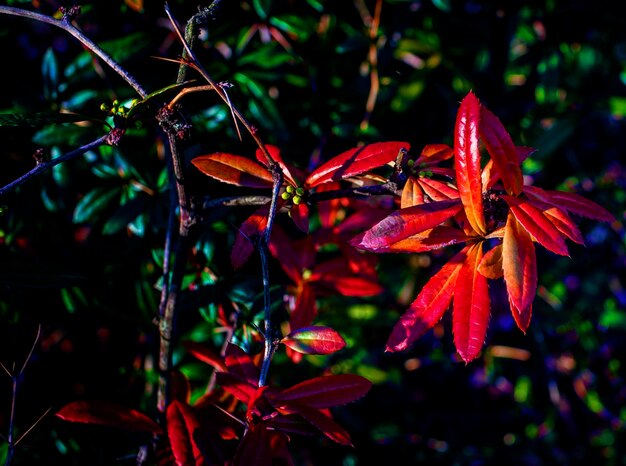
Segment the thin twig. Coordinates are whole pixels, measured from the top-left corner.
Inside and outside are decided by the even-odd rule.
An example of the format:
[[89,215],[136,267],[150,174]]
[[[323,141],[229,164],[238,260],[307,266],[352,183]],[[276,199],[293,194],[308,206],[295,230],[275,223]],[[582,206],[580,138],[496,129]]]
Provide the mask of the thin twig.
[[0,189],[0,196],[11,191],[25,182],[38,175],[50,169],[59,164],[83,154],[88,151],[109,143],[110,135],[109,133],[85,145],[49,161],[39,163],[31,170],[17,179]]
[[82,31],[77,28],[65,17],[59,20],[52,17],[35,12],[7,6],[0,6],[0,14],[6,14],[35,20],[61,28],[73,36],[87,48],[106,63],[132,87],[144,99],[148,94],[129,72],[122,67],[97,45],[93,41],[86,37]]

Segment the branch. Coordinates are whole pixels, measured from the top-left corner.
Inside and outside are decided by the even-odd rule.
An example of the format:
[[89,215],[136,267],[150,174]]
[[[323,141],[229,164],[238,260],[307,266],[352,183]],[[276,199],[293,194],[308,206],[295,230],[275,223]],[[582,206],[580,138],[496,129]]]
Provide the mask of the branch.
[[112,138],[113,132],[105,135],[89,143],[74,150],[49,161],[38,162],[36,166],[31,170],[17,179],[0,189],[0,196],[1,196],[11,191],[32,178],[50,169],[59,164],[74,158],[102,145],[109,144],[113,145],[112,142]]
[[61,28],[73,36],[89,50],[99,57],[106,63],[130,85],[143,98],[147,97],[147,93],[142,87],[132,76],[103,50],[86,36],[79,29],[72,25],[68,16],[64,15],[62,19],[58,20],[52,17],[35,12],[7,6],[0,6],[0,14],[6,14],[30,19],[48,24]]

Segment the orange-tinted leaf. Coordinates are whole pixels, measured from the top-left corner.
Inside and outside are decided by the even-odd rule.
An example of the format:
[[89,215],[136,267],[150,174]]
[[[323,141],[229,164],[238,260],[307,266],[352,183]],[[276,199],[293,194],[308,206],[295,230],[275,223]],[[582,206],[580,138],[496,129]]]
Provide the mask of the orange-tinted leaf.
[[543,212],[544,214],[559,231],[573,241],[584,246],[584,240],[580,231],[571,218],[564,211],[557,207],[537,200],[529,199],[529,202]]
[[[272,145],[266,144],[265,146],[273,160],[279,165],[282,171],[286,181],[290,184],[297,187],[298,185],[297,179],[300,174],[298,173],[292,173],[292,170],[284,161],[281,155],[280,149],[277,147]],[[264,153],[260,149],[256,149],[256,157],[259,162],[268,167],[269,167],[269,163]],[[295,171],[294,167],[293,171]]]
[[157,423],[141,412],[110,402],[109,401],[77,401],[69,403],[60,409],[55,415],[60,418],[67,421],[108,426],[129,430],[148,432],[153,434],[162,432],[161,427]]
[[561,233],[541,211],[526,201],[504,195],[502,197],[506,201],[515,217],[521,225],[533,238],[547,249],[557,254],[567,256],[568,252],[567,247]]
[[400,150],[404,149],[409,150],[410,144],[403,142],[381,142],[367,145],[357,148],[351,149],[333,158],[319,167],[310,174],[305,183],[306,187],[313,187],[320,184],[347,178],[366,172],[395,160]]
[[523,186],[523,179],[516,149],[510,136],[498,118],[490,111],[485,107],[481,105],[480,112],[480,135],[492,159],[502,181],[503,186],[507,192],[512,195],[518,195],[522,192]]
[[405,208],[413,206],[418,205],[424,204],[424,193],[420,186],[415,178],[411,177],[407,179],[401,194],[400,205],[401,208]]
[[225,354],[225,364],[228,369],[228,372],[240,378],[249,384],[255,386],[257,385],[259,377],[259,371],[252,359],[243,349],[236,345],[231,343],[228,343]]
[[225,371],[227,370],[222,357],[209,348],[205,345],[192,341],[184,341],[183,345],[186,351],[201,361],[210,365],[218,371]]
[[386,351],[395,352],[407,349],[412,343],[423,335],[439,321],[448,307],[452,299],[454,291],[454,286],[466,255],[467,248],[464,248],[449,261],[434,275],[429,280],[409,308],[395,325],[386,344]]
[[202,453],[202,449],[197,445],[197,439],[199,435],[201,427],[195,412],[189,405],[175,400],[168,406],[166,414],[168,435],[177,466],[202,466],[206,464]]
[[389,248],[382,250],[376,252],[408,252],[410,253],[431,251],[455,244],[466,242],[475,239],[475,237],[467,236],[463,231],[453,227],[445,226],[437,226],[431,230],[418,234],[392,244]]
[[483,235],[486,231],[483,211],[480,157],[478,132],[480,117],[480,103],[471,91],[463,100],[458,111],[455,127],[455,142],[454,146],[457,187],[468,220],[473,229]]
[[272,177],[266,167],[254,161],[241,156],[224,153],[216,153],[197,157],[192,160],[193,165],[197,167],[203,173],[211,177],[224,182],[241,186],[257,188],[267,188],[272,186]]
[[502,259],[502,244],[499,244],[494,247],[484,254],[483,258],[477,270],[485,277],[491,279],[498,279],[503,276]]
[[455,199],[459,199],[459,191],[443,182],[428,178],[420,178],[418,181],[425,194],[434,201],[441,201]]
[[525,332],[530,321],[530,317],[520,319],[520,317],[530,315],[530,310],[537,290],[537,269],[535,249],[531,236],[518,222],[514,214],[510,212],[507,219],[503,241],[502,253],[503,257],[502,262],[505,283],[514,318],[521,331]]
[[375,225],[365,233],[358,244],[352,244],[362,249],[373,251],[386,248],[399,241],[427,230],[431,229],[449,219],[462,209],[459,200],[450,200],[419,205],[396,211]]
[[273,395],[269,400],[271,404],[277,408],[288,402],[296,402],[317,409],[328,408],[352,402],[362,397],[370,390],[372,383],[368,380],[360,376],[351,374],[340,374],[313,378],[302,382]]
[[416,162],[418,164],[423,163],[427,165],[435,164],[453,157],[454,153],[453,149],[449,146],[445,144],[431,144],[425,146],[422,151],[420,156]]
[[481,350],[485,339],[490,315],[490,302],[487,278],[477,271],[483,257],[482,242],[466,247],[467,257],[461,268],[454,287],[453,322],[454,341],[458,352],[462,359],[467,363],[476,358]]
[[306,354],[330,354],[339,350],[345,347],[346,343],[339,333],[330,327],[316,326],[311,326],[298,329],[292,332],[281,340],[281,343],[294,350]]
[[291,413],[295,413],[300,415],[318,429],[325,435],[332,440],[342,445],[351,446],[352,444],[349,434],[331,418],[318,409],[295,402],[291,402],[284,405],[283,410]]

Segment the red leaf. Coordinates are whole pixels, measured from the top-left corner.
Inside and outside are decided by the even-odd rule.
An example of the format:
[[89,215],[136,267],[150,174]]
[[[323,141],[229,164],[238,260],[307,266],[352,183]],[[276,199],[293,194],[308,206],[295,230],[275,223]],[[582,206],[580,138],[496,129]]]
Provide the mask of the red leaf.
[[454,153],[453,149],[449,146],[445,144],[431,144],[424,147],[420,156],[416,162],[418,164],[426,164],[427,166],[438,163],[453,157]]
[[434,201],[442,201],[459,198],[459,191],[443,182],[428,178],[420,178],[418,181],[425,194]]
[[315,264],[315,253],[311,238],[307,235],[304,239],[296,241],[290,238],[279,225],[274,225],[271,236],[269,246],[270,252],[279,262],[280,266],[293,282],[297,284],[302,281],[302,274],[305,269],[310,269]]
[[240,378],[255,387],[258,384],[259,372],[252,359],[243,349],[236,345],[231,343],[228,343],[225,354],[225,364],[228,369],[228,372]]
[[356,400],[362,397],[370,390],[372,383],[366,379],[357,375],[347,374],[334,375],[317,377],[303,382],[286,389],[276,394],[268,395],[269,401],[275,408],[279,408],[286,402],[294,402],[314,408],[321,409],[345,404]]
[[484,343],[490,315],[490,303],[487,279],[477,271],[483,257],[482,242],[466,247],[467,257],[460,270],[454,289],[453,320],[453,329],[455,345],[460,356],[467,363],[477,357]]
[[530,310],[537,290],[537,269],[535,249],[531,236],[518,222],[511,211],[508,216],[503,240],[502,255],[502,264],[507,291],[512,312],[518,327],[525,333],[530,321]]
[[235,453],[234,462],[234,466],[248,466],[252,465],[265,466],[272,466],[273,462],[273,458],[271,444],[271,432],[263,423],[258,425],[252,425],[246,432]]
[[467,248],[464,248],[449,261],[428,281],[412,304],[395,325],[386,344],[386,351],[395,352],[407,349],[412,343],[423,335],[439,321],[448,307],[453,297],[454,286],[466,255]]
[[298,329],[292,332],[281,340],[281,343],[294,350],[306,354],[330,354],[339,350],[345,347],[346,343],[339,333],[330,327],[316,326],[311,326]]
[[201,427],[195,412],[189,405],[178,401],[174,401],[168,406],[166,414],[167,420],[168,435],[177,466],[192,466],[190,465],[202,466],[206,464],[201,449],[197,444],[196,439],[199,436]]
[[510,136],[498,118],[483,105],[480,109],[480,123],[479,127],[481,137],[502,180],[503,185],[508,194],[514,195],[518,195],[522,192],[523,186],[523,177],[518,158],[516,149]]
[[296,298],[296,302],[293,310],[290,316],[290,328],[293,331],[311,324],[317,314],[317,308],[314,291],[309,283],[305,282],[298,287]]
[[425,252],[443,248],[450,245],[462,243],[475,239],[475,237],[466,235],[463,231],[453,227],[443,226],[437,226],[431,230],[421,233],[395,243],[388,248],[383,250],[379,250],[376,252],[407,252],[411,253],[420,252]]
[[258,388],[256,385],[251,385],[240,377],[227,372],[216,372],[216,380],[218,384],[240,401],[247,405],[249,404],[251,399],[256,396]]
[[355,276],[349,265],[343,257],[338,257],[318,264],[313,270],[308,282],[316,284],[316,288],[321,288],[321,291],[336,291],[345,296],[375,296],[384,290],[374,277]]
[[455,128],[455,165],[457,186],[461,200],[469,222],[473,229],[480,234],[486,234],[486,229],[483,211],[480,157],[478,132],[480,117],[480,103],[471,91],[463,100],[458,111]]
[[502,198],[506,201],[510,208],[510,212],[514,214],[516,219],[533,238],[547,249],[559,255],[567,256],[568,252],[567,247],[561,233],[545,215],[538,209],[528,202],[509,196],[503,195]]
[[563,234],[578,244],[584,245],[584,240],[580,231],[574,222],[564,211],[557,207],[537,200],[529,199],[529,202],[543,212],[551,223]]
[[161,428],[158,424],[143,413],[106,401],[76,401],[68,404],[61,408],[55,415],[65,421],[101,425],[136,431],[141,431],[155,434],[163,432]]
[[394,212],[365,232],[359,243],[353,245],[362,249],[373,251],[386,248],[399,241],[427,230],[431,229],[449,219],[462,209],[459,200],[451,200],[430,203],[406,208]]
[[[280,149],[277,147],[272,145],[266,144],[265,147],[268,151],[273,160],[279,165],[287,182],[292,185],[296,187],[298,186],[297,178],[299,174],[295,173],[295,177],[293,172],[292,174],[292,169],[285,163],[281,155]],[[265,155],[261,149],[257,149],[255,154],[258,161],[269,168],[269,163]]]
[[[321,201],[317,203],[317,208],[320,221],[322,227],[327,228],[333,227],[335,225],[341,205],[341,199],[333,199],[326,201]],[[316,193],[335,190],[340,188],[340,183],[326,183],[316,187]]]
[[597,220],[610,222],[615,220],[615,217],[607,210],[596,203],[587,199],[584,197],[574,193],[558,191],[545,191],[553,204],[570,212],[580,216]]
[[396,159],[400,150],[405,149],[410,149],[410,144],[403,142],[382,142],[380,143],[375,143],[356,148],[351,149],[333,158],[319,167],[310,174],[305,182],[305,186],[309,187],[313,187],[327,182],[336,181],[354,176],[384,165]]
[[267,168],[254,161],[241,156],[224,153],[214,153],[216,154],[205,155],[194,158],[191,162],[202,172],[211,177],[224,182],[241,186],[256,188],[267,188],[272,186],[272,177]]
[[282,410],[291,413],[297,413],[321,431],[325,435],[332,440],[342,445],[352,446],[352,442],[348,433],[332,419],[321,411],[299,403],[290,402],[284,405]]
[[294,222],[298,229],[305,233],[309,233],[309,208],[307,204],[303,203],[296,205],[294,204],[290,209],[289,214]]
[[269,203],[260,208],[244,221],[239,230],[234,243],[231,253],[231,261],[233,268],[237,269],[244,265],[254,251],[254,243],[264,232],[267,225],[269,210]]
[[184,341],[183,345],[186,351],[201,361],[210,365],[218,371],[225,371],[227,370],[222,357],[206,346],[197,342],[189,341]]

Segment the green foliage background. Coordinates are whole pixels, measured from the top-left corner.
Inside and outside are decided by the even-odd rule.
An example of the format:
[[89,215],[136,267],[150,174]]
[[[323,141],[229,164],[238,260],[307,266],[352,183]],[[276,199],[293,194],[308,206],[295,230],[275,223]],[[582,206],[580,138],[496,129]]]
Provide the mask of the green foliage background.
[[[626,201],[626,39],[618,1],[383,1],[380,27],[373,39],[358,8],[374,11],[375,1],[225,0],[199,39],[198,55],[215,80],[230,82],[229,97],[259,129],[266,142],[280,145],[284,157],[305,168],[365,141],[404,140],[418,152],[426,143],[450,143],[458,102],[471,89],[504,123],[517,143],[539,149],[524,167],[529,178],[542,188],[575,190],[609,209],[618,219],[613,225],[582,222],[587,248],[571,245],[571,260],[546,253],[539,257],[540,289],[527,336],[516,330],[505,302],[495,306],[483,357],[466,366],[455,359],[450,326],[446,319],[407,353],[388,355],[382,350],[392,325],[439,263],[441,258],[381,256],[380,275],[387,292],[369,301],[330,296],[321,301],[320,323],[332,326],[348,339],[348,348],[330,357],[310,357],[295,367],[280,353],[270,372],[274,382],[287,385],[318,374],[322,367],[366,376],[376,384],[366,399],[335,412],[338,419],[351,433],[356,449],[341,448],[318,438],[293,438],[292,448],[297,464],[354,465],[382,464],[477,465],[626,464],[626,259],[623,221]],[[21,367],[40,323],[44,334],[24,375],[17,398],[17,431],[24,432],[44,410],[78,399],[108,399],[154,414],[156,315],[168,197],[162,138],[155,122],[147,119],[115,148],[106,148],[59,166],[0,199],[0,359],[6,367]],[[133,99],[132,90],[60,30],[14,17],[0,16],[0,43],[5,51],[0,101],[1,114],[72,111],[103,120],[100,103]],[[186,280],[188,291],[178,329],[184,337],[218,346],[224,337],[215,321],[217,304],[227,298],[241,305],[250,321],[259,310],[259,268],[255,260],[234,275],[227,254],[238,225],[250,211],[216,209],[194,248]],[[175,82],[177,66],[154,57],[177,58],[181,50],[159,2],[147,2],[140,12],[119,0],[83,2],[78,25],[117,59],[151,92]],[[137,446],[149,439],[103,428],[67,424],[49,415],[25,439],[14,464],[133,464]],[[55,157],[104,133],[102,123],[46,125],[0,126],[0,185],[6,184],[33,167],[32,153],[42,147]],[[239,141],[228,109],[208,92],[184,100],[187,116],[194,126],[186,157],[217,151],[253,154],[251,140]],[[381,88],[369,124],[362,124],[371,81],[367,55],[371,42],[377,45]],[[174,359],[200,396],[210,372],[178,348]],[[239,192],[198,175],[190,180],[197,194],[215,198]],[[10,380],[0,373],[0,432],[6,433],[10,406]],[[172,11],[181,24],[197,10],[195,2],[169,1]],[[41,1],[40,11],[53,15],[58,5]],[[33,8],[30,2],[8,1],[10,5]]]

